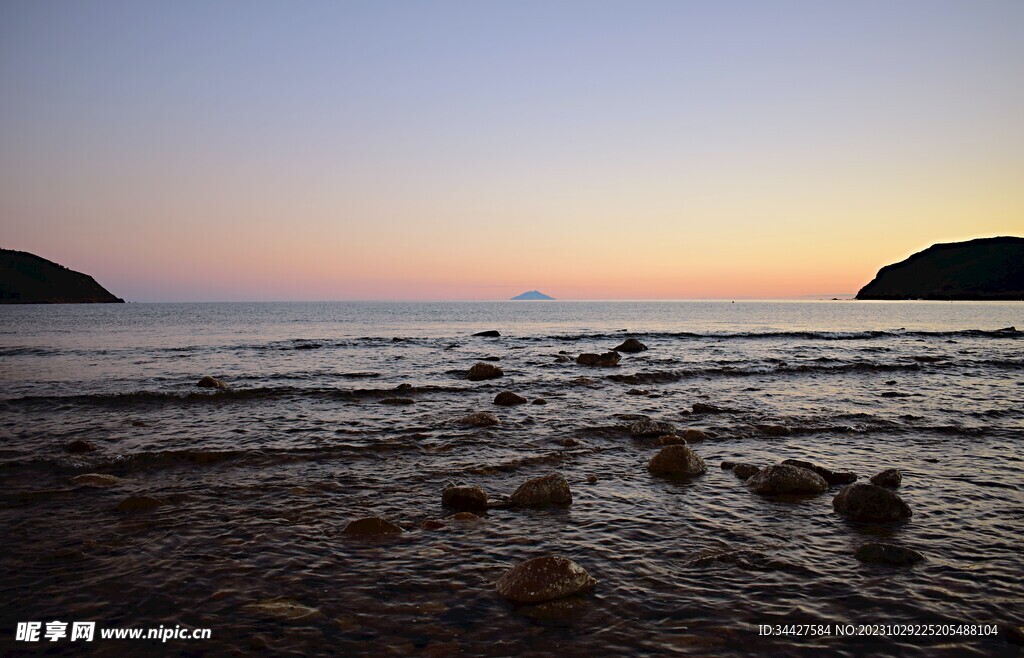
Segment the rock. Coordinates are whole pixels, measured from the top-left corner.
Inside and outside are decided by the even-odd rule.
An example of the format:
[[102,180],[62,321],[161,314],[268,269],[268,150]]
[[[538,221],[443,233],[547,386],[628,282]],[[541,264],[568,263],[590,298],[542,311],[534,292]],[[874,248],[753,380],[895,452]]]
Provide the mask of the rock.
[[446,524],[444,522],[434,519],[427,519],[420,523],[420,528],[423,530],[433,530],[445,528]]
[[808,469],[786,464],[779,464],[766,467],[758,472],[747,480],[747,485],[756,493],[764,495],[794,495],[817,494],[825,492],[828,488],[828,483],[818,474]]
[[480,521],[482,518],[473,513],[468,511],[462,511],[451,515],[447,518],[457,521],[465,522],[466,521]]
[[524,397],[509,391],[504,391],[497,394],[493,401],[494,405],[508,406],[525,404],[529,401]]
[[830,485],[845,484],[849,484],[857,480],[857,475],[851,472],[834,471],[803,460],[787,459],[782,462],[782,464],[795,466],[813,471],[823,478]]
[[414,404],[414,400],[409,398],[384,398],[379,401],[380,404],[389,405],[409,405]]
[[630,338],[625,340],[622,344],[614,348],[614,351],[629,353],[636,353],[645,351],[649,348],[634,338]]
[[572,495],[567,481],[561,474],[553,473],[548,475],[531,479],[520,485],[508,500],[512,505],[522,507],[540,507],[550,505],[566,505],[572,503]]
[[66,450],[70,453],[80,453],[93,452],[98,449],[96,445],[86,440],[77,439],[70,442],[66,445]]
[[711,434],[703,430],[692,428],[690,428],[685,430],[682,436],[687,442],[700,442],[712,438]]
[[500,362],[500,357],[494,356],[489,356],[481,358],[481,361],[488,362]]
[[447,507],[461,511],[470,510],[486,510],[488,505],[488,495],[480,486],[455,486],[449,485],[444,488],[442,492],[442,504]]
[[649,391],[644,389],[638,389],[634,388],[627,391],[627,395],[631,395],[644,396],[649,395]]
[[155,497],[142,495],[143,496],[130,496],[117,505],[116,510],[122,512],[148,511],[160,506],[167,504],[164,500]]
[[876,542],[869,542],[860,546],[855,553],[855,558],[863,562],[899,566],[906,566],[911,565],[924,559],[923,555],[915,550],[888,543]]
[[583,618],[590,609],[590,600],[581,596],[572,596],[542,603],[523,605],[515,611],[538,625],[552,627],[568,627],[573,625]]
[[595,386],[598,382],[591,378],[583,376],[579,376],[574,379],[573,382],[578,385],[585,386]]
[[272,599],[248,604],[242,609],[262,616],[284,621],[301,621],[320,616],[320,611],[289,599]]
[[96,282],[91,276],[75,271],[31,253],[0,248],[0,304],[78,303],[124,303],[124,300],[116,297]]
[[599,480],[597,476],[592,474],[591,474],[587,476],[586,480],[588,484],[596,484]]
[[683,438],[677,435],[673,434],[669,434],[658,437],[658,443],[661,445],[686,445],[687,441]]
[[889,490],[873,484],[855,483],[844,488],[833,498],[833,508],[840,515],[854,521],[893,522],[909,519],[912,515],[912,511],[906,503],[897,495]]
[[478,381],[498,378],[503,376],[503,370],[499,367],[488,363],[478,362],[470,368],[466,377],[471,381]]
[[727,413],[727,410],[710,404],[700,403],[694,403],[692,407],[692,414],[716,414]]
[[745,463],[738,463],[733,466],[731,470],[738,477],[743,480],[747,480],[762,470],[757,466]]
[[547,403],[546,399],[540,398],[535,398],[531,403],[531,404],[536,405],[546,405]]
[[90,473],[73,477],[69,480],[71,484],[82,486],[99,487],[107,487],[114,486],[122,482],[122,479],[112,475],[95,473]]
[[572,360],[569,356],[563,355],[560,354],[555,357],[555,362],[558,363],[564,363],[571,362]]
[[736,462],[728,461],[722,461],[719,467],[723,470],[732,470],[737,464]]
[[870,478],[870,483],[880,486],[890,488],[897,488],[901,485],[902,479],[901,472],[897,469],[886,469]]
[[500,421],[497,416],[489,412],[477,412],[464,416],[457,421],[461,424],[476,426],[491,426],[500,424]]
[[686,445],[668,445],[660,450],[649,462],[647,468],[654,475],[677,477],[695,476],[706,472],[706,466],[702,458]]
[[395,535],[401,534],[404,532],[402,528],[384,519],[377,517],[366,517],[349,522],[343,530],[343,534],[354,536],[365,537]]
[[229,388],[226,382],[220,379],[210,376],[204,376],[197,382],[196,386],[203,388],[214,388],[222,390],[225,390]]
[[590,367],[612,367],[617,366],[621,358],[617,352],[611,351],[600,355],[591,353],[580,354],[576,360],[577,364]]
[[483,331],[472,334],[472,336],[477,337],[499,337],[502,335],[496,330],[486,330],[488,331]]
[[560,446],[567,447],[576,447],[582,444],[578,439],[572,438],[571,437],[563,439],[558,442]]
[[629,430],[630,435],[634,437],[656,437],[664,435],[671,435],[676,433],[676,428],[670,423],[654,421],[650,419],[643,419],[637,421],[630,425]]
[[558,556],[543,556],[526,561],[508,570],[496,583],[495,588],[501,596],[514,603],[539,603],[580,594],[593,588],[597,582],[585,569],[569,559]]
[[767,425],[762,424],[754,426],[760,431],[767,436],[777,437],[788,436],[791,434],[791,430],[787,427],[780,425]]

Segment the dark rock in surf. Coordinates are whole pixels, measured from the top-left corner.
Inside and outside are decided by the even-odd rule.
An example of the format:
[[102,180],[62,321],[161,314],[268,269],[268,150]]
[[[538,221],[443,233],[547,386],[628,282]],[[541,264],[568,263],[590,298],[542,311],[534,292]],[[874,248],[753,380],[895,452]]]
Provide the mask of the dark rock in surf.
[[148,511],[167,504],[166,500],[150,496],[140,495],[142,496],[130,496],[117,505],[116,510],[122,512],[129,512]]
[[713,437],[711,433],[700,429],[690,428],[683,432],[682,436],[686,441],[691,443],[704,441]]
[[557,355],[555,358],[555,362],[558,363],[564,363],[571,362],[572,360],[569,356],[563,355]]
[[461,424],[466,425],[485,427],[483,426],[491,426],[500,424],[500,421],[497,416],[489,412],[477,412],[462,417],[457,421]]
[[384,519],[377,517],[368,517],[351,521],[346,526],[342,532],[347,535],[359,537],[372,537],[379,536],[398,535],[404,532],[402,528]]
[[531,404],[536,405],[546,405],[547,403],[546,399],[540,398],[534,398],[536,399],[532,400]]
[[630,435],[634,437],[654,437],[675,434],[677,429],[671,424],[666,422],[659,422],[648,419],[643,419],[635,422],[630,425],[629,430]]
[[897,469],[886,469],[870,478],[870,483],[880,486],[890,488],[897,488],[901,485],[902,479],[901,472]]
[[709,404],[703,403],[694,403],[692,406],[692,414],[716,414],[727,413],[726,409]]
[[731,470],[736,476],[742,480],[747,480],[757,474],[761,469],[757,466],[745,463],[738,463],[733,466]]
[[488,331],[483,331],[472,334],[472,336],[477,337],[499,337],[502,335],[496,330],[486,330]]
[[444,488],[442,492],[442,504],[447,507],[457,510],[464,511],[473,511],[486,510],[488,506],[488,495],[480,486],[457,486],[449,485]]
[[210,376],[204,376],[197,382],[196,386],[203,388],[214,388],[222,390],[225,390],[229,388],[226,382],[220,379]]
[[97,446],[91,442],[85,440],[77,439],[70,442],[65,446],[67,451],[74,454],[92,452],[98,450]]
[[687,441],[683,438],[677,435],[673,434],[669,434],[658,437],[658,441],[660,445],[686,445]]
[[488,363],[478,362],[470,368],[467,374],[467,378],[471,381],[478,381],[499,378],[504,375],[503,371],[500,367],[492,365]]
[[876,485],[863,483],[855,483],[844,488],[833,498],[833,507],[836,513],[851,520],[873,522],[895,522],[907,520],[912,517],[912,511],[909,507],[899,496],[885,488]]
[[567,505],[572,503],[572,495],[567,481],[560,473],[553,473],[548,475],[528,480],[518,487],[509,500],[511,505],[521,507],[541,507],[551,505]]
[[924,556],[916,550],[892,544],[880,542],[869,542],[859,546],[854,555],[859,560],[863,562],[896,566],[908,566],[923,560]]
[[489,356],[481,358],[481,361],[488,362],[500,362],[500,357],[494,356]]
[[659,451],[648,463],[648,471],[655,475],[673,477],[687,477],[699,475],[706,472],[706,465],[702,458],[686,445],[668,445]]
[[585,569],[569,559],[558,556],[543,556],[523,562],[508,570],[495,584],[496,591],[506,599],[514,603],[539,603],[563,598],[583,593],[593,588],[597,582]]
[[747,479],[747,485],[753,492],[764,495],[807,495],[824,493],[828,488],[828,483],[818,474],[808,469],[786,464],[779,464],[766,467]]
[[648,390],[640,389],[634,389],[627,390],[627,395],[631,395],[644,396],[649,395],[650,392]]
[[614,351],[629,353],[638,353],[647,350],[647,346],[636,339],[630,338],[625,340],[622,344],[614,348]]
[[562,439],[558,442],[560,446],[567,447],[576,447],[583,444],[577,439],[569,437],[569,438]]
[[493,404],[501,406],[509,406],[525,404],[529,401],[526,398],[510,391],[504,391],[497,394],[493,401]]
[[622,357],[616,352],[612,351],[602,354],[585,353],[579,355],[576,360],[577,364],[590,367],[616,367]]
[[857,475],[851,472],[845,471],[834,471],[807,461],[791,459],[786,459],[781,464],[795,466],[813,471],[823,478],[829,485],[848,484],[855,482],[857,479]]

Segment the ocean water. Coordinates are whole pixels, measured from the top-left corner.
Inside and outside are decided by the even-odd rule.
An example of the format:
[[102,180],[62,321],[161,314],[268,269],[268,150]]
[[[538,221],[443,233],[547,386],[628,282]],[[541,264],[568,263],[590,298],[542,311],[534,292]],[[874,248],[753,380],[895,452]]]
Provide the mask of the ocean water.
[[[17,621],[96,621],[99,627],[199,627],[213,630],[210,640],[47,643],[54,653],[119,654],[155,649],[209,655],[260,650],[285,655],[744,655],[753,649],[788,655],[991,655],[1012,649],[1003,636],[758,636],[761,624],[1010,624],[1024,622],[1024,457],[1024,332],[1024,303],[712,302],[502,302],[492,303],[155,304],[0,307],[0,641],[8,651],[40,651],[43,646],[12,642]],[[755,495],[719,462],[730,459],[765,466],[791,457],[868,477],[888,467],[903,470],[899,494],[914,511],[909,523],[850,523],[832,512],[836,487],[819,496],[781,499]],[[599,584],[567,612],[510,606],[494,592],[493,583],[511,565],[542,554],[563,554],[586,568]],[[420,529],[423,520],[447,518],[439,493],[446,483],[478,484],[499,499],[528,478],[562,472],[573,490],[572,506],[535,510],[494,509],[475,521],[447,520],[441,529]],[[639,415],[714,434],[690,446],[708,463],[707,474],[683,481],[654,477],[645,469],[658,441],[630,438],[627,426]],[[927,559],[911,568],[863,564],[852,556],[858,545],[879,538],[919,550]],[[650,348],[609,368],[587,368],[556,357],[603,351],[635,336]],[[349,520],[382,516],[408,530],[389,540],[353,540],[341,532]],[[312,609],[300,619],[282,620],[252,605],[284,599]],[[504,378],[468,382],[465,371],[483,358],[497,358]],[[132,494],[158,497],[168,504],[143,512],[117,512],[117,504]],[[107,488],[75,486],[69,478],[86,473],[113,474],[123,480]],[[497,408],[491,400],[505,389],[548,404]],[[494,411],[501,424],[468,428],[456,420],[475,411]],[[194,386],[203,374],[223,378],[231,390],[211,391]],[[770,437],[757,428],[767,423],[790,427],[789,436]],[[693,403],[717,404],[726,414],[692,414]],[[73,455],[64,448],[80,438],[98,450]],[[471,333],[499,329],[501,338],[471,337]],[[393,397],[411,398],[412,405],[381,404]]]

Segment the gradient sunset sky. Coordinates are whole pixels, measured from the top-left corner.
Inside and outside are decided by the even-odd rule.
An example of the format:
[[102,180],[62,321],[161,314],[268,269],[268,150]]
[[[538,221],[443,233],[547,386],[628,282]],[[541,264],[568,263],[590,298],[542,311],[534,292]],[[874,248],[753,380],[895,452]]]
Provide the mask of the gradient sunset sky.
[[532,288],[566,299],[787,297],[856,292],[880,267],[937,242],[1024,232],[1024,1],[916,1],[430,2],[90,1],[2,0],[0,12],[0,247],[30,251],[90,275],[127,300],[503,299]]

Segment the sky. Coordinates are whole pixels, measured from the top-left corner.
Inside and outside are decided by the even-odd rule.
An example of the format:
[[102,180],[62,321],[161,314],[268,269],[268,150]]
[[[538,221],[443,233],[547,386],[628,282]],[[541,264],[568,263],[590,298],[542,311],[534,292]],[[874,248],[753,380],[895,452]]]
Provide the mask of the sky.
[[1018,0],[710,1],[289,1],[0,0],[0,247],[29,251],[88,274],[129,301],[504,299],[533,288],[563,299],[784,298],[857,292],[883,266],[938,242],[1024,233],[1024,2]]

